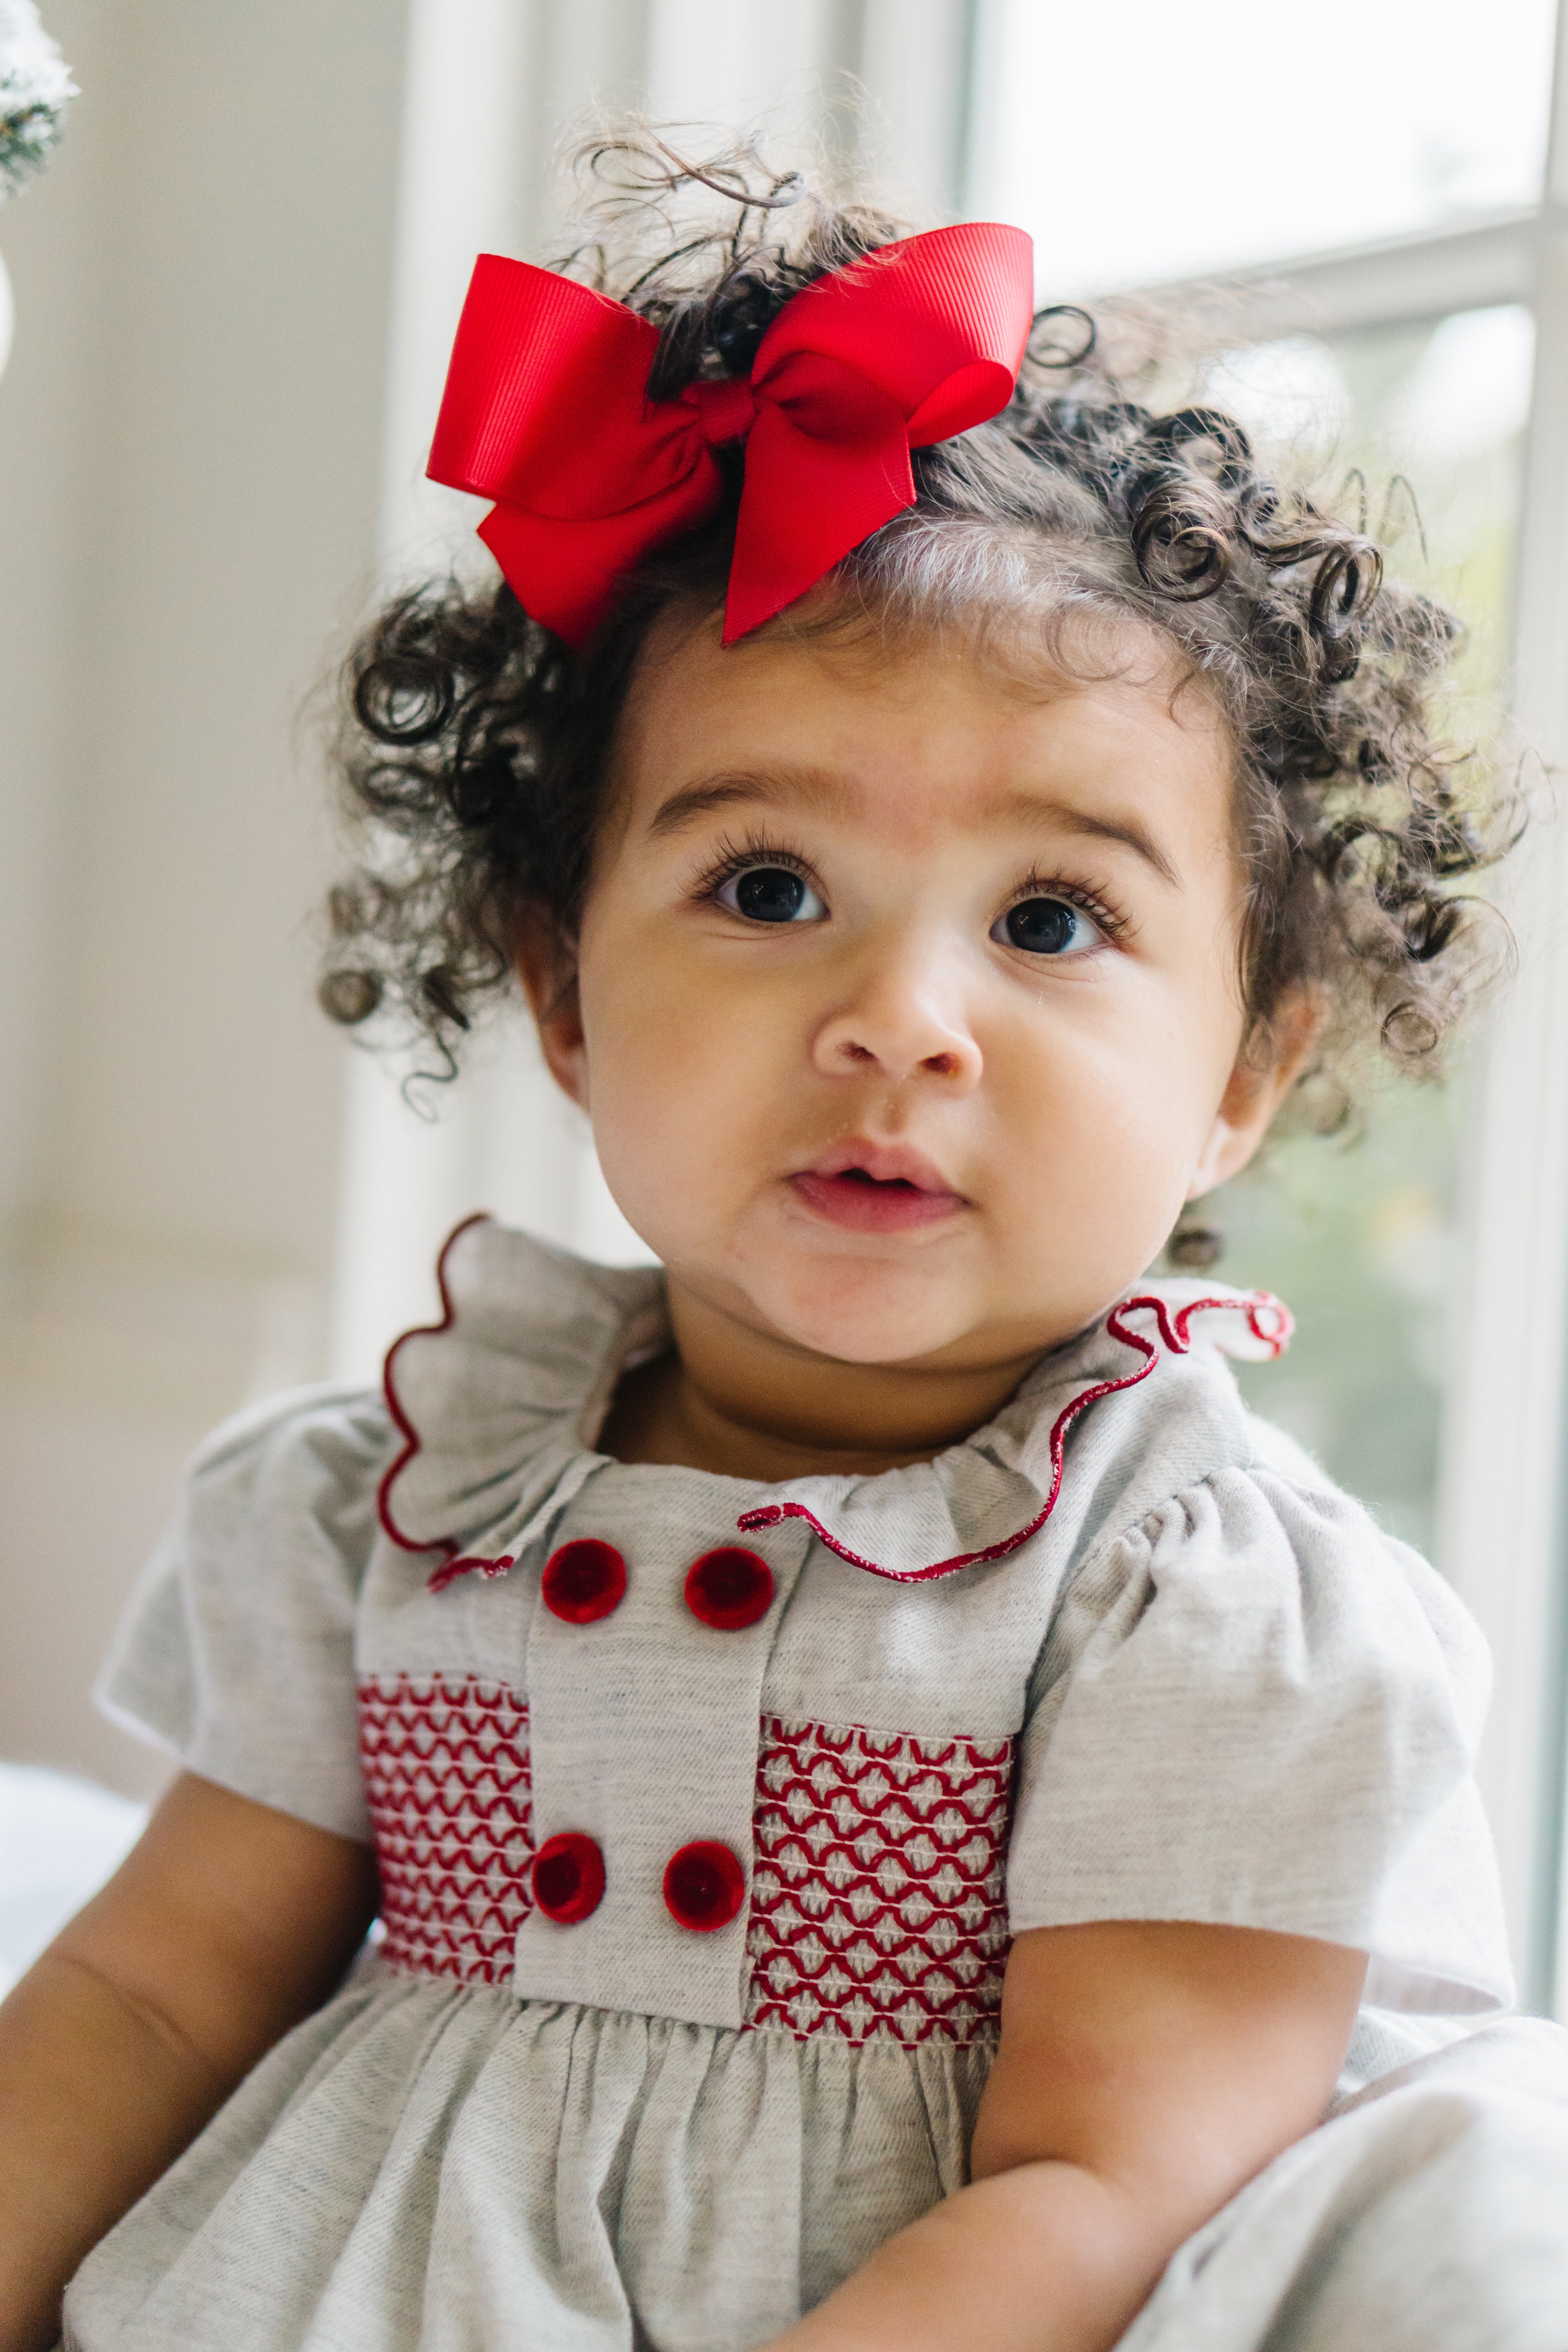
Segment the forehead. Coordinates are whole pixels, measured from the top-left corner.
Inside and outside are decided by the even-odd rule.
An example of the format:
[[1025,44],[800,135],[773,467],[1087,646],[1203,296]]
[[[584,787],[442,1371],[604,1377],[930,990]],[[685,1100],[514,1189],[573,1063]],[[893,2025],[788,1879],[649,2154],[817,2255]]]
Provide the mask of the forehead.
[[1023,821],[1042,796],[1091,816],[1101,803],[1142,807],[1147,816],[1211,840],[1227,827],[1233,761],[1226,726],[1205,694],[1184,679],[1164,643],[1131,623],[1065,635],[1065,657],[1046,663],[1037,648],[912,630],[796,633],[781,626],[723,647],[716,616],[673,614],[656,623],[638,659],[612,753],[614,798],[625,829],[644,837],[667,834],[714,808],[786,803],[836,822],[883,826],[912,848],[941,835]]

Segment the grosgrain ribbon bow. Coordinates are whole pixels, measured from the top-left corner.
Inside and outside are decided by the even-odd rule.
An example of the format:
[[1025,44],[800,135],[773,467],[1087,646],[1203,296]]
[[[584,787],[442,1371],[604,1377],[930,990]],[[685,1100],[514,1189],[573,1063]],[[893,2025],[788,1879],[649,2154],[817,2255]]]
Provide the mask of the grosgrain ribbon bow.
[[572,645],[581,644],[611,607],[619,578],[651,549],[694,528],[717,506],[722,488],[715,446],[744,439],[744,479],[725,612],[726,644],[755,628],[808,589],[859,542],[915,501],[910,451],[950,437],[995,415],[1011,396],[1032,316],[1032,242],[1020,229],[982,222],[942,229],[883,247],[809,285],[785,303],[763,337],[750,376],[693,383],[672,401],[649,401],[646,388],[658,338],[648,320],[575,281],[500,256],[479,257],[460,320],[427,470],[433,479],[495,500],[479,532],[528,612]]

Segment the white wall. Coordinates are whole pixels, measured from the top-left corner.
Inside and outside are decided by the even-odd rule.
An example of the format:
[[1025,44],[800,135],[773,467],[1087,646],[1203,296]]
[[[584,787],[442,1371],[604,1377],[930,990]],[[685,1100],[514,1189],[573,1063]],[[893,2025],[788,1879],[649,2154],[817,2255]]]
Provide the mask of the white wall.
[[313,1009],[308,917],[326,856],[317,784],[295,732],[298,706],[372,584],[375,557],[384,379],[404,28],[400,0],[273,0],[256,9],[203,0],[147,0],[132,9],[55,0],[48,16],[84,90],[55,164],[0,220],[16,299],[16,345],[0,392],[0,1753],[77,1765],[133,1789],[148,1779],[142,1752],[90,1716],[85,1689],[104,1633],[164,1507],[174,1466],[205,1425],[248,1395],[321,1370],[333,1223],[343,1050]]

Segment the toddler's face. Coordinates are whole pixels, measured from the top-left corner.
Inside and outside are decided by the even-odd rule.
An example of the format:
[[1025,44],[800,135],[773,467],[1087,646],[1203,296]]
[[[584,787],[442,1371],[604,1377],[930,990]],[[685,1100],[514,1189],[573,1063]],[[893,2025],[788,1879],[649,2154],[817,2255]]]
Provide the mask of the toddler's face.
[[1099,1313],[1158,1253],[1184,1199],[1230,1172],[1251,1150],[1273,1104],[1267,1083],[1235,1071],[1245,1026],[1235,961],[1242,880],[1231,843],[1231,755],[1220,723],[1200,692],[1175,697],[1153,646],[1124,641],[1115,680],[1025,688],[1005,683],[956,645],[857,649],[767,635],[722,650],[716,625],[664,622],[645,653],[616,740],[615,793],[582,925],[576,983],[541,1024],[555,1071],[589,1108],[607,1182],[627,1218],[690,1296],[757,1331],[849,1362],[976,1366],[1031,1353],[1068,1337]]

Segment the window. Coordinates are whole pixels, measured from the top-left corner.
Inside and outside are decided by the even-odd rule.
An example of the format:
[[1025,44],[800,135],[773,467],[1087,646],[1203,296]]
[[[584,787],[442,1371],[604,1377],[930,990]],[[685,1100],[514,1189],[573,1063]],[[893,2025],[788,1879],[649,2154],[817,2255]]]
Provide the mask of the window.
[[[1392,469],[1409,477],[1424,537],[1407,523],[1394,553],[1402,573],[1428,581],[1471,622],[1457,721],[1481,727],[1505,703],[1540,763],[1568,752],[1561,648],[1568,640],[1568,175],[1559,24],[1551,0],[1504,0],[1483,15],[1447,0],[1414,17],[1397,0],[1325,0],[1308,16],[1216,0],[1197,29],[1151,0],[1128,0],[1115,31],[1125,70],[1107,88],[1104,25],[1011,0],[988,0],[977,41],[971,210],[1017,218],[1037,233],[1042,299],[1217,278],[1237,305],[1237,345],[1213,372],[1213,389],[1262,436],[1316,435],[1320,479],[1364,472],[1375,524]],[[1568,1958],[1561,1932],[1565,1619],[1561,1489],[1568,1319],[1568,861],[1546,795],[1503,888],[1520,939],[1519,981],[1451,1083],[1373,1102],[1364,1139],[1351,1150],[1307,1137],[1275,1148],[1273,1181],[1243,1181],[1216,1204],[1228,1244],[1221,1273],[1277,1286],[1298,1311],[1300,1336],[1281,1366],[1247,1376],[1253,1399],[1301,1435],[1394,1531],[1434,1551],[1493,1643],[1497,1689],[1481,1766],[1527,2002],[1568,2012]]]
[[[1290,1429],[1396,1535],[1440,1559],[1439,1475],[1447,1357],[1459,1339],[1451,1307],[1464,1241],[1457,1222],[1467,1076],[1462,1062],[1447,1086],[1394,1084],[1374,1093],[1342,1140],[1301,1136],[1274,1146],[1258,1170],[1215,1202],[1215,1226],[1226,1234],[1224,1275],[1279,1290],[1299,1313],[1298,1336],[1282,1364],[1242,1376],[1256,1406]],[[1331,490],[1360,474],[1371,526],[1391,544],[1393,567],[1460,612],[1469,629],[1448,731],[1462,741],[1495,727],[1505,691],[1522,440],[1532,358],[1531,314],[1523,306],[1507,306],[1266,343],[1231,354],[1211,372],[1207,389],[1260,438],[1316,438],[1317,473]]]
[[1538,203],[1545,150],[1553,24],[1552,0],[1499,0],[1483,13],[1465,0],[1431,0],[1416,18],[1400,0],[1319,0],[1310,11],[1211,0],[1199,18],[1149,0],[1122,0],[1112,26],[1093,10],[1043,9],[1037,0],[994,0],[984,15],[978,57],[973,209],[1027,226],[1037,236],[1042,299],[1174,279],[1430,229],[1454,220]]

